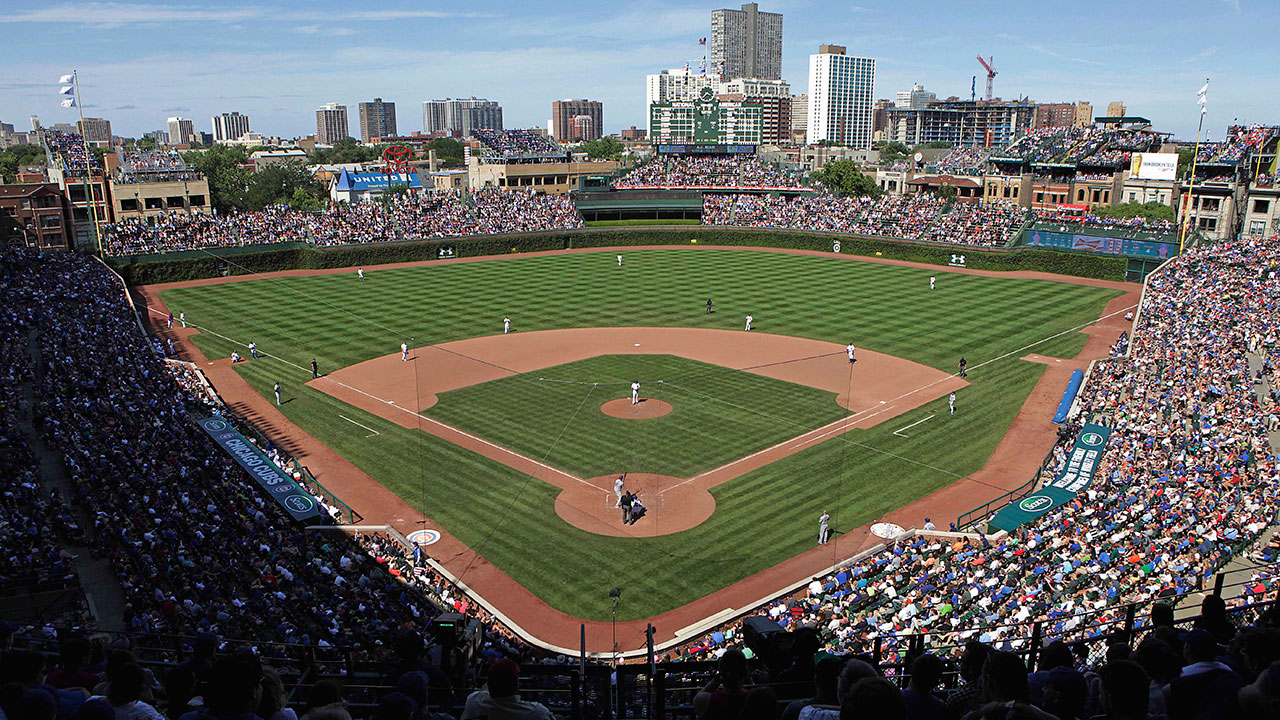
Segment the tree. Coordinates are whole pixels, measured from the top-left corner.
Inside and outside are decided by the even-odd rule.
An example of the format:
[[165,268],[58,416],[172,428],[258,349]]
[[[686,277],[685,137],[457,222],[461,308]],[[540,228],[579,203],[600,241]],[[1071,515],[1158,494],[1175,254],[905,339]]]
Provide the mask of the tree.
[[317,212],[323,209],[323,202],[310,193],[305,189],[301,187],[296,187],[288,203],[292,209],[307,212]]
[[309,155],[311,162],[319,164],[339,164],[368,162],[379,158],[386,145],[366,146],[360,144],[353,138],[348,137],[338,141],[330,148],[315,147]]
[[615,138],[611,136],[605,136],[598,139],[587,142],[583,144],[583,149],[589,157],[594,159],[617,160],[621,159],[624,149],[621,143]]
[[45,165],[45,155],[42,146],[36,145],[15,145],[0,151],[0,174],[5,182],[16,182],[16,174],[19,167],[30,165]]
[[462,165],[464,158],[463,142],[450,138],[438,138],[430,141],[426,147],[428,151],[434,150],[438,159],[447,165]]
[[1195,147],[1192,145],[1180,148],[1178,152],[1177,178],[1188,178],[1195,153]]
[[880,158],[880,163],[885,164],[895,162],[906,157],[912,151],[903,143],[894,141],[885,143],[881,149]]
[[822,183],[829,191],[838,196],[860,196],[879,197],[882,193],[881,189],[877,186],[874,180],[861,172],[854,161],[846,159],[827,162],[820,171],[813,173],[812,178]]
[[303,197],[308,196],[315,200],[316,210],[323,206],[324,190],[311,172],[299,163],[279,163],[273,164],[250,176],[246,187],[243,208],[249,210],[261,210],[267,206],[279,204],[307,204]]
[[185,152],[183,158],[187,165],[202,173],[208,181],[212,205],[220,212],[227,212],[234,208],[243,207],[246,199],[246,193],[251,173],[242,166],[249,161],[243,146],[217,145],[210,149],[202,152]]
[[1102,216],[1120,219],[1135,218],[1158,221],[1168,221],[1172,222],[1176,220],[1176,212],[1174,208],[1157,202],[1135,203],[1120,204],[1115,206],[1095,208],[1094,212]]
[[954,200],[958,194],[957,187],[950,185],[943,185],[938,189],[937,196],[946,200]]

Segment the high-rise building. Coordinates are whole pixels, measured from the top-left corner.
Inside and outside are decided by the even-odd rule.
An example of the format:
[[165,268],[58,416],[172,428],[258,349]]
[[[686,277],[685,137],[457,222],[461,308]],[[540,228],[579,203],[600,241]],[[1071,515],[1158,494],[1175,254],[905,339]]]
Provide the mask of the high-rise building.
[[891,107],[885,110],[886,120],[883,139],[912,146],[932,142],[944,142],[961,147],[993,147],[1005,145],[1032,127],[1036,107],[1033,103],[975,100],[946,100],[918,109]]
[[212,117],[213,142],[220,143],[236,140],[250,131],[250,117],[236,112],[219,114]]
[[810,97],[808,111],[807,143],[811,145],[824,141],[859,149],[870,148],[872,141],[873,101],[876,59],[848,56],[844,46],[821,45],[817,54],[810,55],[809,67]]
[[1084,127],[1093,124],[1093,113],[1092,106],[1089,102],[1083,101],[1076,102],[1075,119],[1075,127]]
[[169,143],[172,145],[187,145],[191,143],[194,137],[194,130],[192,120],[179,117],[172,117],[167,120]]
[[345,105],[332,102],[324,105],[316,110],[316,122],[317,130],[316,141],[320,144],[330,145],[350,137],[347,109]]
[[717,93],[720,99],[761,105],[762,116],[761,142],[767,144],[790,143],[792,136],[791,126],[794,110],[791,98],[790,84],[783,80],[772,80],[756,78],[738,78],[717,84]]
[[361,139],[363,143],[370,143],[372,138],[392,137],[397,135],[397,126],[394,102],[385,102],[380,98],[376,98],[371,102],[364,102],[358,104]]
[[[566,99],[553,102],[549,126],[550,136],[560,142],[579,140],[595,140],[603,135],[602,102],[584,99]],[[580,117],[585,117],[587,122],[577,122]]]
[[783,16],[779,13],[759,12],[757,3],[742,4],[741,10],[720,9],[712,11],[708,71],[727,79],[746,77],[777,80],[781,78]]
[[924,88],[921,84],[915,83],[910,91],[899,91],[896,95],[895,107],[902,109],[920,109],[928,106],[929,104],[937,101],[936,93],[927,91]]
[[441,133],[459,135],[467,138],[475,128],[503,130],[503,112],[499,102],[473,97],[465,99],[450,99],[426,101],[423,104],[423,124],[424,132],[430,134]]
[[85,118],[77,122],[77,130],[91,146],[106,147],[111,146],[112,134],[110,121],[102,118]]
[[792,96],[792,135],[807,135],[809,98],[808,94],[800,94]]
[[1076,104],[1068,102],[1061,103],[1043,103],[1037,104],[1035,112],[1034,127],[1043,129],[1052,128],[1070,128],[1075,124]]
[[1107,113],[1108,117],[1122,117],[1126,115],[1127,109],[1123,101],[1113,101],[1108,104]]

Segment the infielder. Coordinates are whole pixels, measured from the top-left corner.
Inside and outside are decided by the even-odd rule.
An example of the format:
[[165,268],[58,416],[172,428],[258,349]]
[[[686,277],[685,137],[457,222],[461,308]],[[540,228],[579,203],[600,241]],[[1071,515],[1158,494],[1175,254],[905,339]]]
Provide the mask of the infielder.
[[933,290],[935,289],[936,280],[936,276],[931,276],[930,279],[930,289]]
[[183,310],[179,315],[180,323],[184,329],[187,327],[185,319],[185,313]]
[[402,362],[408,360],[408,349],[407,342],[402,342],[401,346],[402,356]]
[[274,383],[274,393],[277,407],[282,405],[281,398],[281,387],[278,381]]
[[511,322],[510,318],[504,316],[503,322],[504,330],[504,334],[508,334],[510,330]]
[[639,403],[639,396],[640,384],[637,379],[632,381],[631,388],[632,393],[631,398],[631,403],[633,406]]
[[825,509],[819,520],[819,529],[818,544],[825,544],[830,538],[830,526],[829,528],[830,517],[828,512]]
[[259,359],[256,342],[251,341],[248,345],[249,350],[253,359]]
[[745,329],[746,331],[750,331],[752,328],[753,319],[753,315],[749,314],[746,316]]
[[360,281],[364,281],[365,277],[364,272],[362,268],[357,269],[358,276]]
[[856,362],[855,357],[856,347],[852,342],[847,345],[846,349],[848,358],[848,362],[851,364]]
[[955,403],[956,395],[953,390],[949,395],[948,402],[949,400],[949,415],[954,415],[955,409]]

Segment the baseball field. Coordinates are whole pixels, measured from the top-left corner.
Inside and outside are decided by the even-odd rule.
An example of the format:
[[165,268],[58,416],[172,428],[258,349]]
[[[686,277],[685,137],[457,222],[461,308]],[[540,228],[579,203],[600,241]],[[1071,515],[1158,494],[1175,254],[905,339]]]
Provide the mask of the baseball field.
[[[157,289],[162,305],[198,328],[186,336],[215,367],[254,340],[264,356],[231,368],[264,399],[281,383],[284,418],[347,460],[465,547],[444,558],[465,572],[483,560],[559,612],[593,622],[611,619],[607,588],[625,588],[618,620],[644,619],[675,609],[814,548],[818,516],[828,510],[837,533],[863,527],[983,468],[1047,367],[1022,357],[1075,358],[1085,345],[1084,328],[1123,290],[1053,280],[987,276],[865,262],[843,257],[703,247],[626,250],[620,267],[614,251],[507,257],[406,267],[309,275],[246,279]],[[624,528],[613,506],[612,478],[628,472],[651,513]],[[400,517],[363,510],[366,523],[406,521]],[[640,381],[645,402],[630,406],[631,381]],[[963,355],[971,370],[963,381],[950,376]],[[845,344],[856,344],[858,363],[846,362]],[[956,413],[948,412],[947,392],[955,389]],[[401,342],[411,347],[410,361],[401,361]],[[756,320],[751,333],[742,330],[748,313]],[[310,379],[313,358],[325,377]],[[512,333],[503,335],[503,317],[512,319]]]

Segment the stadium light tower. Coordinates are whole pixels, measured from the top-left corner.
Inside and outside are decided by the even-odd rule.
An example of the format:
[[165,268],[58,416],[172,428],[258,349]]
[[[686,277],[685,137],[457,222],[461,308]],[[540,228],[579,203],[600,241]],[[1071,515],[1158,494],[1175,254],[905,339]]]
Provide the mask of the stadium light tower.
[[994,67],[994,56],[984,59],[980,54],[977,59],[987,72],[985,100],[991,101],[993,96],[993,80],[997,73]]

